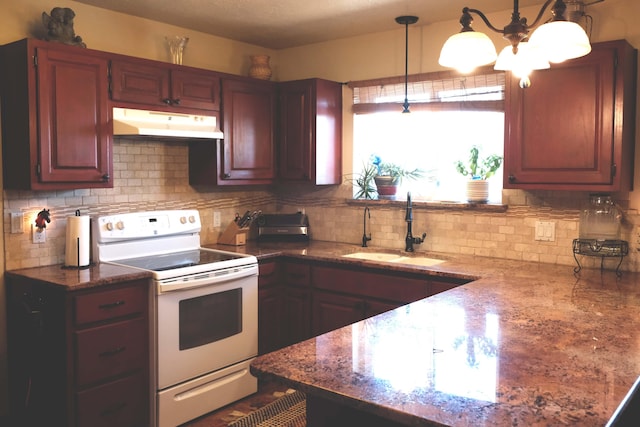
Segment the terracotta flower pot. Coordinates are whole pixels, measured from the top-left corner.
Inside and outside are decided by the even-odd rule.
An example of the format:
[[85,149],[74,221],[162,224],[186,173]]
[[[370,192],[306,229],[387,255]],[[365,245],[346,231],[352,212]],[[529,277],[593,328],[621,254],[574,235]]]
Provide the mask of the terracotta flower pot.
[[380,198],[394,198],[397,192],[398,185],[391,176],[375,176],[374,179],[377,189],[378,194]]

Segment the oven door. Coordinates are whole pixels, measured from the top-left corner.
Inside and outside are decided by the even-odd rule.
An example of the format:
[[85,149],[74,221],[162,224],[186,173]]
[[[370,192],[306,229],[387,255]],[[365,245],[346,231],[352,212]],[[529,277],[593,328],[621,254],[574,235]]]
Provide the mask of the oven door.
[[159,293],[157,297],[156,328],[158,367],[158,389],[162,390],[171,386],[220,369],[256,356],[258,343],[257,306],[257,264],[254,268],[245,269],[246,274],[242,277],[222,274],[199,286]]

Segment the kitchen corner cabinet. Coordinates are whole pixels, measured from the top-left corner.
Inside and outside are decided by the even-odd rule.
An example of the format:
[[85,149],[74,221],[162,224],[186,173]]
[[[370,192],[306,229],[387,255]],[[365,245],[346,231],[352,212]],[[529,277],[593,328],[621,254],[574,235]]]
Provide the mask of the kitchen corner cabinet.
[[283,291],[282,281],[280,271],[280,264],[274,260],[259,263],[258,290],[259,301],[258,308],[258,322],[259,326],[258,343],[258,348],[259,354],[264,354],[283,347],[284,337],[283,325],[284,320]]
[[179,111],[190,109],[213,111],[220,111],[220,78],[216,73],[157,61],[130,58],[124,59],[117,58],[111,61],[111,99],[117,103],[125,103],[143,104],[143,108],[171,111]]
[[505,144],[504,189],[601,191],[607,192],[628,190],[632,188],[635,127],[637,51],[624,40],[593,44],[591,53],[583,57],[553,65],[547,70],[535,71],[531,76],[532,86],[526,89],[519,89],[518,79],[508,74],[505,98]]
[[0,47],[0,93],[2,100],[2,126],[4,185],[7,189],[50,190],[84,188],[113,188],[112,167],[112,138],[108,94],[108,59],[101,52],[39,40],[25,39]]
[[259,294],[258,314],[259,324],[259,354],[264,354],[309,338],[311,337],[311,303],[310,268],[309,264],[292,261],[260,261],[258,282]]
[[189,146],[189,179],[191,185],[256,185],[273,183],[276,176],[275,141],[275,123],[276,91],[275,82],[244,78],[223,78],[221,83],[222,89],[222,128],[225,139],[217,141],[217,146],[209,141],[192,141]]
[[342,179],[342,83],[318,79],[307,79],[280,83],[278,87],[279,97],[279,166],[278,175],[281,180],[289,181],[308,182],[318,185],[340,184]]
[[11,406],[16,425],[85,427],[89,426],[140,427],[149,426],[151,390],[149,320],[150,293],[148,280],[127,281],[100,289],[68,292],[36,280],[11,276],[7,280],[7,296],[9,367],[9,379],[11,394]]

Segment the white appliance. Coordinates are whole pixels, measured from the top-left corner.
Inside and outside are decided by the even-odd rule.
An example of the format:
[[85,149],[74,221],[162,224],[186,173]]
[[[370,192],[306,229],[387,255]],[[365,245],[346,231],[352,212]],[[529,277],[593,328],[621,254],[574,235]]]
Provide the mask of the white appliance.
[[200,248],[201,221],[197,210],[171,210],[120,214],[98,217],[93,219],[94,259],[100,262],[120,265],[152,272],[155,290],[153,348],[155,352],[155,396],[154,425],[160,427],[173,427],[212,411],[257,391],[257,379],[249,373],[249,364],[257,356],[258,342],[257,307],[258,301],[257,281],[258,265],[255,256]]
[[223,139],[223,134],[218,125],[216,116],[210,115],[200,115],[164,112],[113,107],[113,135],[118,136],[137,136],[179,138],[212,139]]

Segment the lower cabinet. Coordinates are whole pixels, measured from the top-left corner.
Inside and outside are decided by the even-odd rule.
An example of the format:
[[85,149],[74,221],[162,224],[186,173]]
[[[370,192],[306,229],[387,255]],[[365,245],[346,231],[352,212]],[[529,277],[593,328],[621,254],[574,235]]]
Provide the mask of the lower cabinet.
[[398,272],[390,273],[360,267],[356,268],[286,259],[276,259],[260,263],[259,290],[259,353],[263,354],[356,322],[464,284],[468,280]]
[[9,362],[12,416],[16,425],[24,426],[113,427],[140,427],[149,425],[150,402],[149,283],[145,280],[131,281],[91,290],[68,292],[35,280],[7,277],[7,290]]

